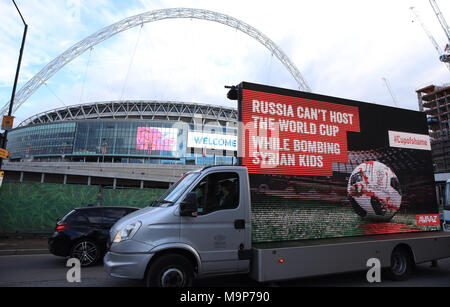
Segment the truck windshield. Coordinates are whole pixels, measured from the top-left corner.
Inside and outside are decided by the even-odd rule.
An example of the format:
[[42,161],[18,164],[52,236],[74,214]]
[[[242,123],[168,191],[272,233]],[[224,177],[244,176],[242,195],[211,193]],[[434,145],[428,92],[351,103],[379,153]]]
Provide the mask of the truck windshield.
[[157,201],[153,202],[151,206],[158,207],[168,207],[174,204],[178,199],[191,184],[199,175],[198,171],[197,172],[189,173],[180,178],[177,182],[170,187]]
[[445,193],[444,210],[450,210],[450,182],[447,182],[446,184]]

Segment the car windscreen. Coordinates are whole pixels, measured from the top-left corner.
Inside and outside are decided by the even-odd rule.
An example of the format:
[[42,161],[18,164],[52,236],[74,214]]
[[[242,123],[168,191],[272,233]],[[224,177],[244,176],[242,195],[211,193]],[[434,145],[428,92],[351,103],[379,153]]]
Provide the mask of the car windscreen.
[[84,213],[79,210],[72,210],[71,212],[64,217],[61,221],[61,222],[66,223],[87,223],[89,222],[87,217]]
[[66,222],[70,216],[76,212],[75,210],[71,210],[70,212],[66,214],[63,218],[60,219],[60,222]]

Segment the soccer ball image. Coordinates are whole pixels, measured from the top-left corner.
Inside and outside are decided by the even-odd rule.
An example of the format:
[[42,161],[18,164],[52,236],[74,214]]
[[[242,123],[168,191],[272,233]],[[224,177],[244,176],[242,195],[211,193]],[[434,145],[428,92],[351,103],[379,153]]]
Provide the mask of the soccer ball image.
[[369,220],[384,222],[391,220],[400,208],[401,200],[401,195],[400,184],[396,175],[389,167],[384,164],[377,161],[368,161],[361,164],[354,169],[349,179],[347,190],[350,202],[353,208],[358,215]]

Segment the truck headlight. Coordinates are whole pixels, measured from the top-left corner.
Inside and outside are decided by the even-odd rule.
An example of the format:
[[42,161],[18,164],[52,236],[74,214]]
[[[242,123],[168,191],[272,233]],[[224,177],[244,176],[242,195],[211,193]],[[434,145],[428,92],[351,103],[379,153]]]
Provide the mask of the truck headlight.
[[113,241],[114,243],[118,243],[125,240],[130,239],[131,239],[138,230],[142,224],[140,221],[138,221],[127,225],[120,230],[119,230],[115,236]]

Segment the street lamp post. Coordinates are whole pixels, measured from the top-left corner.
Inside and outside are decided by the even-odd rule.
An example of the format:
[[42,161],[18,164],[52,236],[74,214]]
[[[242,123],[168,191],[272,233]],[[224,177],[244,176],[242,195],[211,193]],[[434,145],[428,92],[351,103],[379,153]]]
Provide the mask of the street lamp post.
[[[18,79],[20,69],[22,58],[27,31],[28,25],[26,24],[24,19],[21,13],[14,0],[12,0],[12,1],[18,12],[21,18],[24,25],[24,31],[20,50],[18,62],[13,86],[11,98],[9,106],[8,116],[10,117],[12,115],[12,111],[15,97],[15,95]],[[2,140],[1,148],[6,150],[7,138],[8,130],[5,130]],[[0,159],[0,170],[2,166],[3,159]]]

